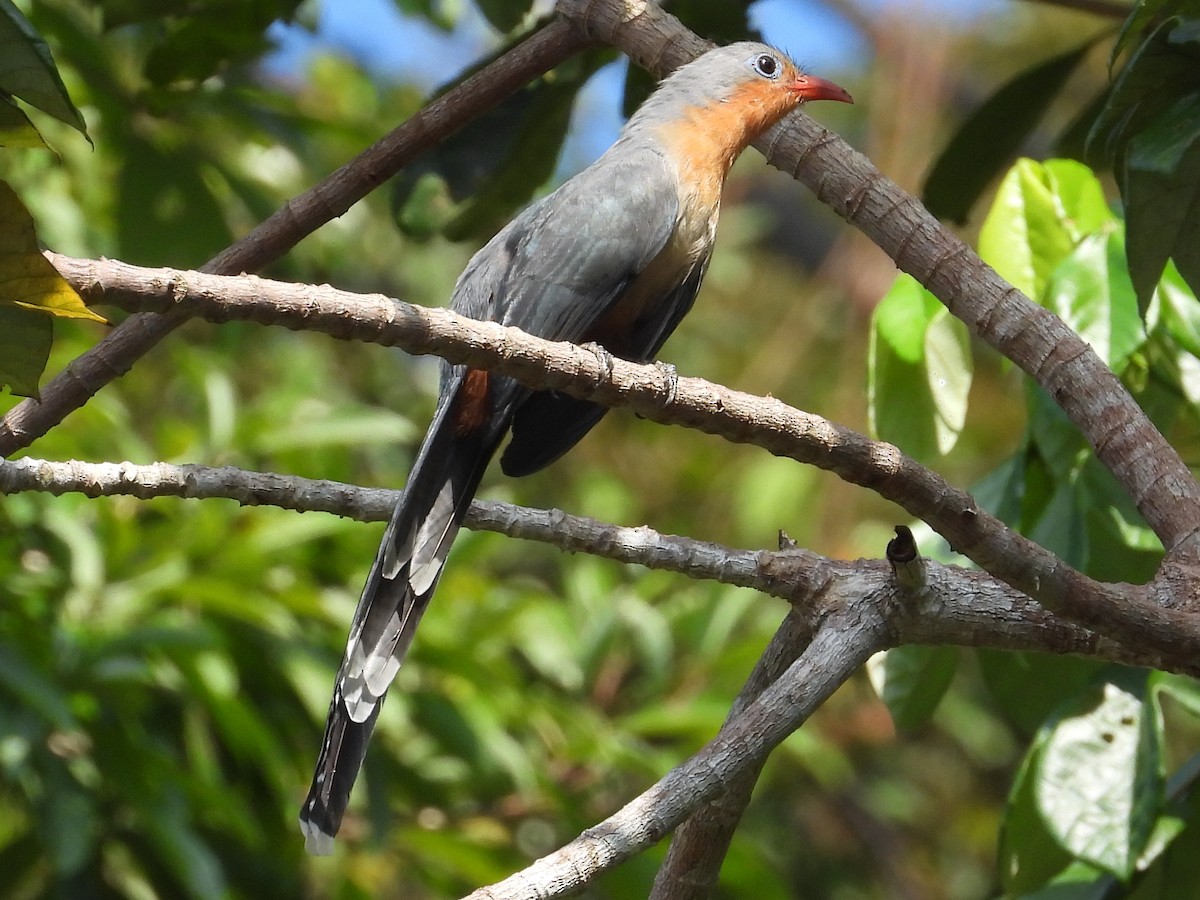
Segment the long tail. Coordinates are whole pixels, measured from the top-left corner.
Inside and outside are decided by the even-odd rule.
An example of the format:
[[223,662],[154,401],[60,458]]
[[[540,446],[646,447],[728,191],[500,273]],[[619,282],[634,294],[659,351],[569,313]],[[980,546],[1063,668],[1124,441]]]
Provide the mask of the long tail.
[[323,855],[330,853],[365,753],[367,744],[392,680],[400,666],[441,574],[443,563],[485,469],[506,429],[493,422],[465,422],[463,416],[472,375],[458,370],[446,386],[403,493],[389,523],[354,615],[342,664],[336,679],[323,742],[309,794],[301,809],[300,824],[308,853]]

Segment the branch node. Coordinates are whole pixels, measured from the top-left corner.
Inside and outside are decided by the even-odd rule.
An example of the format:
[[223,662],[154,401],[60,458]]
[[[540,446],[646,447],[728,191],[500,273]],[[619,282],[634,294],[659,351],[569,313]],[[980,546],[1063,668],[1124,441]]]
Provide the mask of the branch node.
[[896,537],[889,542],[886,549],[886,557],[892,568],[894,578],[897,585],[905,595],[913,595],[926,588],[926,571],[923,557],[919,554],[913,534],[907,526],[897,525],[895,529]]

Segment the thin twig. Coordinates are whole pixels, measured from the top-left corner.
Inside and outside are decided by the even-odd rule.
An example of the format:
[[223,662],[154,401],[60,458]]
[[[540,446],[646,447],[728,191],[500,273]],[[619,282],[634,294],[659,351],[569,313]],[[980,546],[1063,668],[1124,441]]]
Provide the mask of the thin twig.
[[[306,192],[292,199],[243,238],[208,262],[202,271],[232,275],[257,269],[281,257],[303,238],[342,213],[427,150],[535,78],[559,64],[586,46],[588,42],[568,23],[557,18],[499,58],[442,95],[396,129]],[[102,387],[128,371],[139,358],[187,319],[180,312],[142,314],[129,318],[42,388],[40,400],[25,400],[0,419],[0,458],[27,446],[87,401]]]
[[[466,519],[467,527],[552,545],[566,552],[576,552],[751,589],[798,604],[809,621],[821,611],[818,602],[835,582],[854,595],[873,596],[881,606],[889,606],[894,643],[947,644],[1086,655],[1105,660],[1189,673],[1200,672],[1200,659],[1183,654],[1173,658],[1150,657],[1126,645],[1108,641],[1052,614],[1022,594],[980,571],[926,562],[927,580],[919,606],[907,601],[888,564],[880,561],[837,561],[795,547],[776,552],[736,549],[715,543],[659,533],[650,528],[619,526],[555,510],[531,509],[498,502],[474,500]],[[305,512],[324,512],[366,522],[387,521],[400,492],[227,467],[170,464],[98,463],[21,458],[0,461],[0,495],[24,492],[82,493],[89,497],[229,499],[245,506],[267,505]],[[743,691],[736,708],[753,698],[782,666],[768,660]]]

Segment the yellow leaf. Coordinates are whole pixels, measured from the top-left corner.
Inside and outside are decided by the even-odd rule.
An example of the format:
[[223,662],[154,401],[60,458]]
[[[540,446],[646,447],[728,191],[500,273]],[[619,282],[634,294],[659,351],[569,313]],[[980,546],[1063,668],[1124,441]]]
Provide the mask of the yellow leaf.
[[107,320],[88,309],[81,298],[44,257],[38,246],[33,219],[13,190],[5,182],[0,182],[0,304],[6,304],[59,317],[88,319],[108,324]]

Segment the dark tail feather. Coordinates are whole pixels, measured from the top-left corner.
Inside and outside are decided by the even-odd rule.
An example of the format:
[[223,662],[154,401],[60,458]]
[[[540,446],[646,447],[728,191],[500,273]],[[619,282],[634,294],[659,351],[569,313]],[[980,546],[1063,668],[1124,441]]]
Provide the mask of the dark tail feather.
[[308,852],[319,855],[330,853],[388,688],[407,651],[440,576],[442,564],[489,461],[506,429],[492,421],[479,433],[459,434],[452,414],[461,376],[444,393],[403,493],[393,513],[352,621],[347,648],[335,683],[322,746],[309,794],[301,808],[300,823]]

